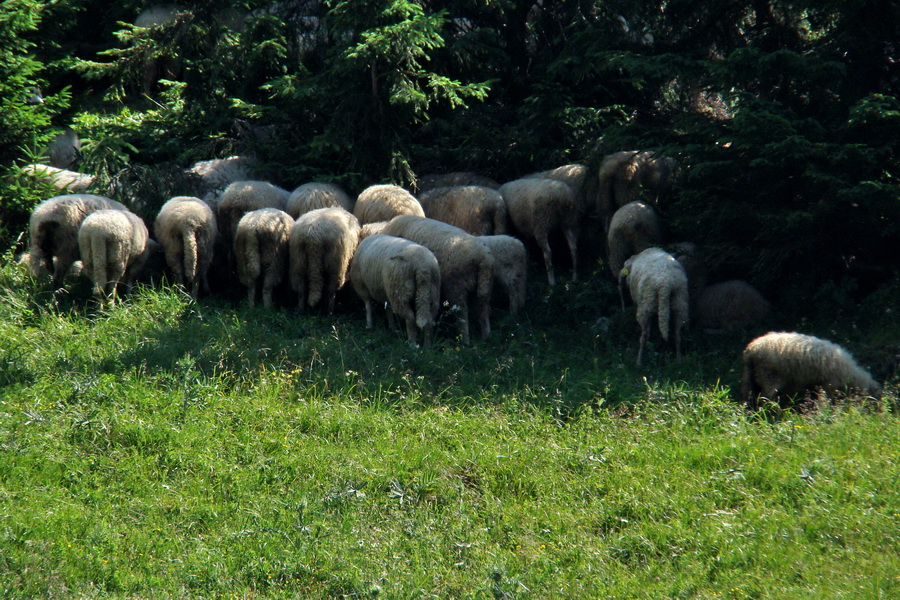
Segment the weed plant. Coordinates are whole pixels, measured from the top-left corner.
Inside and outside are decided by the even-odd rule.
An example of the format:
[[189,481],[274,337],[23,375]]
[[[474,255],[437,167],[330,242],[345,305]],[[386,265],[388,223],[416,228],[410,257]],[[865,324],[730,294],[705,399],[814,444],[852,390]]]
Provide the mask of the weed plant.
[[897,395],[896,378],[888,382],[884,407],[826,403],[804,413],[789,411],[776,420],[747,413],[733,398],[743,337],[723,338],[691,333],[686,357],[678,364],[662,345],[643,371],[635,368],[637,328],[602,275],[547,291],[539,274],[531,278],[529,305],[519,320],[497,309],[492,338],[459,347],[449,317],[432,348],[409,348],[401,331],[366,330],[361,306],[345,296],[335,316],[298,316],[289,307],[250,310],[215,298],[198,303],[169,285],[142,286],[113,309],[100,309],[76,281],[62,298],[51,295],[7,256],[0,275],[0,585],[4,598],[863,598],[900,598],[900,467],[900,427],[890,408]]

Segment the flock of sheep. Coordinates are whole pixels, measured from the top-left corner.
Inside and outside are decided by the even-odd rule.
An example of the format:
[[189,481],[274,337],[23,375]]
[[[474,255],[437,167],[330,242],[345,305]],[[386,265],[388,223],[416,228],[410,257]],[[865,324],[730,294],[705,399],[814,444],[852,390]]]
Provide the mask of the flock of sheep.
[[[658,197],[672,184],[679,169],[673,159],[648,152],[628,151],[606,156],[596,173],[575,163],[500,184],[480,174],[454,173],[422,177],[415,193],[394,185],[372,185],[353,199],[336,184],[307,183],[290,192],[270,183],[252,179],[252,163],[241,156],[200,162],[186,171],[202,183],[199,195],[171,197],[160,209],[153,224],[153,237],[144,222],[119,202],[90,193],[65,193],[38,204],[31,215],[29,261],[32,273],[51,272],[53,289],[58,289],[78,259],[93,283],[95,295],[114,303],[120,284],[125,292],[155,253],[161,253],[173,278],[195,298],[209,291],[208,275],[212,267],[237,276],[252,307],[260,294],[264,307],[272,306],[275,287],[287,280],[301,308],[320,306],[332,312],[336,293],[348,282],[365,304],[367,327],[372,328],[374,306],[385,306],[390,325],[396,315],[405,322],[409,343],[431,343],[435,321],[442,306],[454,308],[462,343],[470,343],[469,316],[477,320],[482,337],[489,336],[491,299],[502,295],[513,315],[524,306],[528,254],[525,243],[538,246],[550,286],[556,281],[550,238],[561,234],[571,255],[572,281],[577,279],[579,237],[589,222],[603,232],[607,261],[623,298],[627,286],[641,330],[637,361],[640,366],[654,321],[665,341],[673,334],[676,357],[681,358],[681,333],[690,318],[703,329],[738,330],[761,320],[771,309],[761,294],[746,282],[734,280],[706,286],[705,268],[694,243],[673,244],[662,250],[662,229],[652,202],[638,201],[638,193]],[[882,389],[847,351],[828,341],[795,333],[770,333],[752,341],[743,352],[742,399],[754,407],[760,397],[773,400],[821,388],[829,392],[847,392],[879,397]],[[67,170],[58,168],[50,173],[60,190],[71,191]],[[28,166],[32,173],[49,167]]]

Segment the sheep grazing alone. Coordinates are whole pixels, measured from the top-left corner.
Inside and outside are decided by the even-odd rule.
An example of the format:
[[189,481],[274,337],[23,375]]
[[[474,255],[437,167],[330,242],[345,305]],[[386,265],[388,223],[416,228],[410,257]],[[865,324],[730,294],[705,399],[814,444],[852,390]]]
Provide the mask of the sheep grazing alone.
[[883,390],[866,370],[859,366],[849,352],[835,343],[816,337],[793,332],[770,332],[751,341],[742,353],[742,398],[752,409],[757,406],[761,397],[773,401],[779,401],[819,389],[828,394],[839,393],[853,393],[879,398]]
[[170,199],[162,206],[155,220],[154,232],[163,250],[169,268],[175,276],[176,282],[189,290],[193,298],[197,299],[201,285],[205,292],[209,291],[207,276],[213,258],[216,240],[218,233],[215,217],[209,205],[196,197],[178,196]]
[[283,280],[287,269],[291,229],[294,223],[290,216],[282,210],[274,208],[263,208],[248,212],[238,222],[234,242],[234,250],[239,281],[248,289],[248,303],[251,308],[255,307],[256,290],[261,287],[263,305],[267,308],[271,308],[274,288]]
[[416,198],[406,190],[396,185],[384,184],[370,186],[361,192],[357,199],[353,212],[359,221],[360,225],[382,221],[388,221],[398,215],[412,215],[421,217],[425,216],[422,206]]
[[419,194],[432,189],[440,187],[463,186],[476,186],[487,187],[493,189],[497,189],[501,186],[498,182],[489,177],[471,172],[451,172],[442,174],[429,174],[418,179],[416,188]]
[[575,195],[570,186],[558,180],[539,178],[524,178],[505,183],[499,190],[506,203],[508,215],[514,229],[521,236],[528,236],[535,240],[542,252],[549,284],[556,285],[549,238],[551,233],[562,230],[569,247],[572,263],[572,281],[577,281],[577,250],[579,219],[575,203]]
[[452,186],[435,188],[421,194],[419,200],[427,217],[454,225],[473,235],[505,234],[507,227],[507,214],[506,205],[502,196],[496,189],[480,186]]
[[637,307],[637,320],[641,328],[641,332],[637,364],[641,366],[644,351],[651,330],[653,315],[657,316],[659,330],[664,341],[668,341],[670,330],[674,330],[676,359],[681,360],[681,330],[687,324],[689,316],[689,297],[687,276],[681,264],[670,254],[658,248],[649,248],[629,258],[620,272],[618,279],[626,281],[631,296]]
[[405,320],[408,342],[415,347],[421,331],[424,345],[430,345],[434,323],[440,307],[440,296],[441,280],[439,264],[433,253],[425,247],[405,239],[375,233],[360,242],[350,266],[349,277],[355,291],[365,304],[367,328],[373,329],[373,304],[387,304],[388,323],[393,329],[393,314]]
[[340,186],[331,183],[317,182],[311,182],[299,186],[291,193],[286,202],[285,211],[295,219],[306,213],[316,209],[330,207],[339,207],[344,209],[348,212],[353,212],[354,204],[353,200]]
[[608,253],[608,262],[613,276],[618,276],[626,260],[631,256],[651,247],[658,246],[662,241],[661,227],[655,211],[650,205],[640,202],[632,202],[618,209],[613,216],[610,222],[607,239]]
[[136,276],[147,262],[151,248],[148,244],[149,237],[147,228],[141,218],[127,210],[102,209],[93,212],[84,219],[78,231],[78,242],[83,264],[82,273],[90,277],[93,282],[94,295],[100,298],[106,297],[111,305],[115,304],[119,284],[124,285],[124,292],[129,292]]
[[43,266],[47,271],[53,273],[52,286],[54,290],[59,289],[65,276],[70,270],[74,262],[79,259],[78,230],[84,218],[96,210],[107,209],[128,210],[125,206],[111,199],[91,194],[70,194],[53,197],[39,204],[31,213],[29,223],[31,244],[29,251],[32,274],[38,276]]
[[327,207],[310,211],[300,216],[292,226],[289,245],[290,249],[289,270],[292,289],[298,293],[299,299],[298,307],[302,311],[305,305],[312,307],[318,304],[322,299],[326,299],[329,313],[333,313],[336,293],[344,285],[350,261],[359,242],[359,224],[357,218],[342,207]]
[[440,267],[442,301],[459,310],[458,327],[464,344],[470,344],[469,323],[469,298],[472,297],[483,337],[487,338],[490,333],[490,305],[493,277],[493,258],[486,248],[477,238],[456,227],[436,220],[408,215],[400,215],[391,220],[382,230],[384,234],[404,238],[426,247],[434,254]]
[[756,288],[743,280],[731,280],[725,282],[709,285],[702,290],[695,302],[694,321],[697,327],[712,333],[725,333],[741,330],[761,321],[771,312],[771,305]]
[[198,189],[197,193],[200,198],[215,207],[226,187],[233,182],[252,180],[255,169],[256,161],[248,156],[232,156],[222,159],[214,159],[196,162],[184,171],[187,175],[196,179]]
[[73,171],[46,165],[34,164],[30,164],[22,167],[22,173],[27,176],[39,178],[44,180],[60,193],[79,193],[84,192],[92,186],[95,180],[94,176]]
[[524,306],[526,298],[527,268],[527,254],[525,246],[520,240],[508,235],[486,235],[477,238],[490,252],[494,260],[494,289],[501,288],[507,297],[510,314],[515,315]]
[[607,155],[602,161],[598,170],[597,211],[608,230],[610,216],[619,208],[636,200],[639,188],[645,189],[657,199],[673,185],[679,170],[676,162],[672,157],[657,156],[653,151],[623,151]]
[[248,212],[264,208],[272,208],[283,210],[290,194],[285,190],[266,181],[250,180],[243,180],[231,183],[224,190],[218,202],[217,209],[219,231],[226,241],[233,241],[237,225],[241,218]]

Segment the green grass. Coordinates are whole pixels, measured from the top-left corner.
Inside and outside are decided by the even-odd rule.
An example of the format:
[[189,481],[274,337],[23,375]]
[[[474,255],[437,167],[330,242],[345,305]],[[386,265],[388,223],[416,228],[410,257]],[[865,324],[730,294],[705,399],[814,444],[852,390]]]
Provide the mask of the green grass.
[[[642,371],[635,367],[637,328],[601,275],[547,293],[534,276],[527,313],[516,322],[498,310],[492,338],[460,348],[445,323],[433,348],[409,349],[401,332],[365,331],[362,309],[347,298],[336,316],[296,316],[290,309],[252,311],[215,300],[195,304],[170,287],[143,287],[113,310],[98,309],[79,286],[58,302],[9,264],[0,276],[0,598],[46,598],[895,598],[900,597],[900,425],[890,408],[899,387],[894,373],[881,411],[842,404],[771,420],[748,414],[732,399],[743,338],[711,338],[692,333],[685,360],[677,364],[666,350],[654,355]],[[837,334],[875,353],[889,341],[889,328],[874,320],[831,324]]]

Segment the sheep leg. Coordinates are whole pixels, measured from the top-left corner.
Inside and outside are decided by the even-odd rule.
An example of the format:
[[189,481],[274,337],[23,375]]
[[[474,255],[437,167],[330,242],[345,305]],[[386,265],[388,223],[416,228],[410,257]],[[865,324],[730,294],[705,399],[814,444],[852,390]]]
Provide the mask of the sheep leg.
[[389,303],[385,304],[387,322],[389,330],[393,331],[396,327],[394,317],[395,314]]
[[366,311],[366,317],[367,329],[371,331],[374,327],[373,318],[373,306],[371,298],[364,300]]
[[423,341],[423,345],[427,347],[431,345],[433,336],[433,324],[427,324],[424,329]]
[[640,338],[639,345],[639,350],[637,360],[637,366],[641,367],[644,350],[649,336],[650,327],[642,325]]
[[548,280],[550,286],[555,286],[555,279],[550,246],[546,234],[537,238],[537,242],[542,252],[546,270],[547,270]]
[[407,338],[409,342],[412,347],[418,347],[417,340],[418,329],[415,322],[415,317],[406,319]]
[[255,296],[256,286],[255,282],[248,285],[248,302],[249,308],[253,309],[255,306]]
[[479,320],[479,325],[482,336],[485,339],[490,336],[490,304],[489,300],[479,299],[476,302],[476,309]]
[[572,263],[572,282],[577,282],[577,248],[578,232],[577,228],[572,228],[564,230],[564,234],[570,251]]

